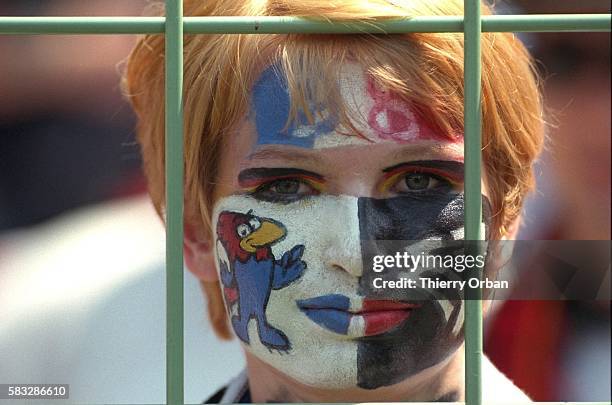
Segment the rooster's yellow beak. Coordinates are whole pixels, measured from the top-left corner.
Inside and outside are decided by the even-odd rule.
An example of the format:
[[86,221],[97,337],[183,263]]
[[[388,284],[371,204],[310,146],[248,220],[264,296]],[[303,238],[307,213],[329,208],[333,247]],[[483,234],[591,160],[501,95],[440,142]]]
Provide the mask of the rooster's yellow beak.
[[241,248],[247,252],[254,253],[256,249],[270,244],[280,239],[285,236],[285,230],[277,224],[268,220],[263,220],[260,227],[246,237],[241,240],[240,243]]

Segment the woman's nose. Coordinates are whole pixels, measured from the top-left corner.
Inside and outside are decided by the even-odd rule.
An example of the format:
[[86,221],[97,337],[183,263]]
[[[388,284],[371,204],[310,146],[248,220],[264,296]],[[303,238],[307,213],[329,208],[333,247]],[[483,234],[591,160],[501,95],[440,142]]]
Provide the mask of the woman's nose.
[[331,270],[337,270],[346,272],[352,276],[357,277],[361,277],[363,272],[363,266],[360,247],[358,241],[350,240],[338,240],[333,244],[329,245],[324,253],[326,267]]
[[363,264],[361,246],[357,198],[344,196],[342,197],[328,197],[336,200],[335,208],[332,215],[328,216],[328,222],[325,226],[326,231],[325,243],[322,247],[322,257],[326,270],[341,270],[355,277],[361,277],[363,273]]

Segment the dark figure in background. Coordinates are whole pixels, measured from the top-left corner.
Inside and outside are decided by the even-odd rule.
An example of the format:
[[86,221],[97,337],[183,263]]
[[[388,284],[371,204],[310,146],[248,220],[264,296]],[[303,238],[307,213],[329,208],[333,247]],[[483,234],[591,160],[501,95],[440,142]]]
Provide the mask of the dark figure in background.
[[[31,225],[68,210],[107,199],[144,190],[140,172],[140,156],[133,138],[134,119],[130,109],[125,106],[118,83],[117,62],[125,58],[134,39],[128,36],[1,36],[0,41],[0,72],[0,91],[2,102],[0,106],[0,231]],[[146,1],[126,2],[112,0],[103,2],[55,1],[21,1],[0,3],[0,15],[10,16],[63,15],[139,15]]]

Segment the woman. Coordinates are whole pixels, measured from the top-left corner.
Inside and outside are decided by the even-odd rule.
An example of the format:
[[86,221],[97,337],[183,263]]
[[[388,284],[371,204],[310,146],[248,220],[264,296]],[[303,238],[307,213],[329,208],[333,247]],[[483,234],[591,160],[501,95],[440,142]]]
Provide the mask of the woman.
[[[209,401],[213,402],[463,401],[463,301],[456,296],[434,297],[427,288],[376,288],[371,262],[373,255],[392,256],[398,252],[381,241],[407,241],[418,255],[434,252],[419,242],[463,239],[463,36],[459,34],[415,34],[399,35],[194,35],[185,37],[185,257],[188,268],[202,281],[213,328],[221,338],[231,338],[231,329],[243,345],[247,370]],[[540,151],[543,139],[542,108],[530,58],[521,43],[511,34],[484,34],[482,39],[483,103],[483,225],[488,239],[512,239],[517,230],[523,200],[533,186],[532,163]],[[303,16],[336,20],[361,20],[422,15],[463,15],[462,1],[396,1],[370,0],[306,1],[210,1],[185,1],[185,15]],[[139,118],[139,134],[152,198],[161,216],[164,211],[163,37],[143,36],[129,58],[125,86]],[[483,365],[484,401],[527,401],[527,397],[485,359]],[[411,274],[396,263],[394,276]],[[437,267],[431,274],[441,276],[443,271]]]

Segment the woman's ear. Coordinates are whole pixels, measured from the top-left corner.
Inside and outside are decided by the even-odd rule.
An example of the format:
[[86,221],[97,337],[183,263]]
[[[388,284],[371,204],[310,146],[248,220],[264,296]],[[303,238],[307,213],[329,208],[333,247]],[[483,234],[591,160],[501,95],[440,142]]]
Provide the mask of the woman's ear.
[[185,261],[188,268],[199,280],[206,282],[213,282],[218,281],[218,275],[216,270],[213,243],[210,237],[206,237],[202,236],[202,232],[199,232],[197,228],[191,224],[184,223],[184,239],[183,244]]

